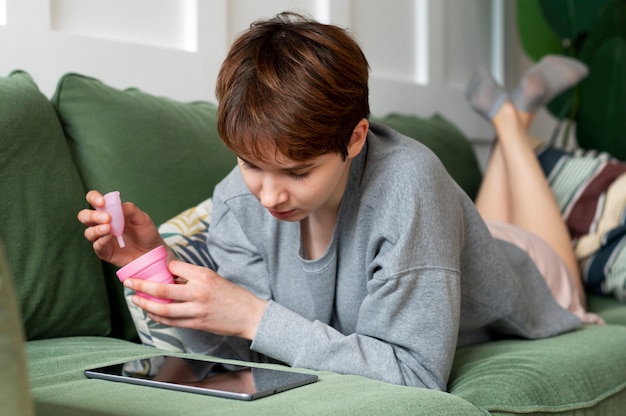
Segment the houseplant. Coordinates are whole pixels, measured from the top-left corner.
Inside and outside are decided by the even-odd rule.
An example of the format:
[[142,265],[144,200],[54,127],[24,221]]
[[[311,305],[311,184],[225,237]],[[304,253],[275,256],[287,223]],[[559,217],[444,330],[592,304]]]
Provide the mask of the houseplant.
[[523,49],[532,60],[539,60],[544,54],[561,54],[573,57],[585,63],[589,69],[589,76],[576,87],[555,98],[548,106],[549,111],[566,125],[565,129],[556,130],[553,140],[568,137],[568,131],[572,124],[576,125],[576,141],[581,148],[605,151],[620,159],[626,159],[626,102],[626,0],[517,0],[517,24]]

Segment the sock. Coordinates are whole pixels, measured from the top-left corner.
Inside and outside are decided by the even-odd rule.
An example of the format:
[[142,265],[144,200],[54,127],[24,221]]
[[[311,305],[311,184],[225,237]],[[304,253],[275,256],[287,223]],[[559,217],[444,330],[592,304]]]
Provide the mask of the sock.
[[468,84],[465,96],[473,109],[486,119],[490,121],[500,108],[503,103],[509,98],[503,86],[499,85],[486,68],[482,67],[475,73]]
[[565,56],[555,55],[546,55],[536,64],[527,71],[522,78],[518,86],[514,91],[512,95],[512,101],[518,110],[526,112],[535,112],[548,103],[556,96],[562,92],[575,85],[581,80],[587,76],[588,72],[586,65],[579,61]]

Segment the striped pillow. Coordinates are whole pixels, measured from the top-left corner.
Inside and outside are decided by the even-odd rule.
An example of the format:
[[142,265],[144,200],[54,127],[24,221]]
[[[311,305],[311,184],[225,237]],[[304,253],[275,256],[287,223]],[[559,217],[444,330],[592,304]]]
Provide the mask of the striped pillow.
[[616,159],[606,153],[593,150],[582,150],[566,151],[552,147],[546,147],[538,149],[538,158],[565,219],[571,235],[586,287],[591,293],[613,296],[621,301],[626,301],[626,163]]

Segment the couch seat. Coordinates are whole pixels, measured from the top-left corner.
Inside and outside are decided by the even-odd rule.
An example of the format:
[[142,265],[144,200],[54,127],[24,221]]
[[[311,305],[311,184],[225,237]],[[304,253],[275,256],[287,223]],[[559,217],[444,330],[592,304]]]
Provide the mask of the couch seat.
[[321,380],[312,384],[249,402],[160,389],[102,380],[87,379],[83,374],[84,369],[164,353],[156,349],[113,338],[91,337],[73,337],[28,342],[26,348],[33,397],[37,414],[49,416],[151,415],[156,416],[216,414],[255,416],[302,415],[427,415],[448,414],[483,415],[474,406],[462,399],[451,394],[431,390],[392,385],[356,376],[341,375],[328,372],[317,372]]
[[511,415],[515,414],[534,415],[623,415],[626,407],[626,327],[615,325],[588,325],[577,331],[550,338],[538,340],[505,340],[474,346],[460,348],[457,353],[449,385],[450,392],[465,399],[493,415]]
[[84,369],[164,353],[159,350],[119,339],[96,337],[71,337],[27,342],[26,349],[33,396],[38,414],[71,416],[76,415],[144,415],[201,414],[210,410],[211,414],[280,415],[284,414],[347,415],[445,415],[449,414],[480,415],[545,414],[574,415],[621,414],[626,405],[626,326],[607,325],[603,326],[586,326],[582,330],[543,340],[506,340],[459,348],[449,384],[450,393],[393,385],[356,376],[341,375],[329,372],[317,372],[320,378],[317,383],[249,402],[184,393],[86,378],[83,374]]

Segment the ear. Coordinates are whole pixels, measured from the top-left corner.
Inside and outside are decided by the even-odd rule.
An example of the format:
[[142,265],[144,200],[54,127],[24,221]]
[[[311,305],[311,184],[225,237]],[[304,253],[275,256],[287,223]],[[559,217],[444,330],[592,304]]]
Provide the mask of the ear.
[[363,118],[359,122],[353,131],[350,141],[348,145],[348,153],[347,160],[356,157],[360,153],[363,148],[365,144],[367,135],[369,128],[369,123],[367,119]]

